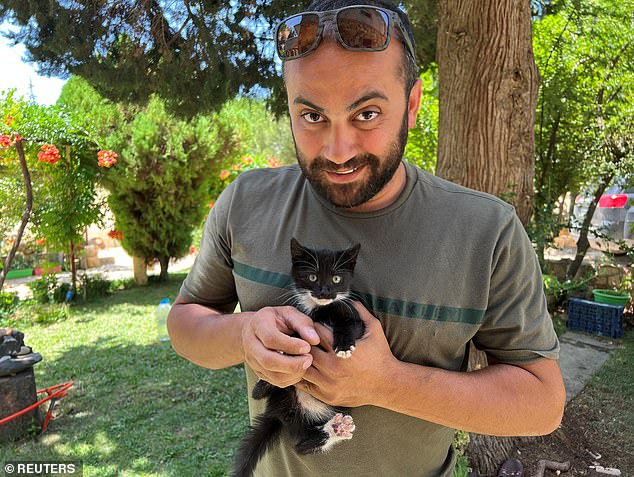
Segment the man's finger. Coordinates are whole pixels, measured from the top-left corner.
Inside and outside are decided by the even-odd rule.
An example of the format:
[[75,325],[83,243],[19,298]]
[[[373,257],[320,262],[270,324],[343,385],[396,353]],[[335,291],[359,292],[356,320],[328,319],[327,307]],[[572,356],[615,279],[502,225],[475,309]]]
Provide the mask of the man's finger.
[[319,323],[315,323],[315,330],[319,336],[320,339],[319,343],[321,348],[328,352],[332,351],[333,335],[332,331],[327,327]]
[[381,322],[371,313],[367,309],[361,302],[355,301],[354,304],[355,308],[359,314],[360,317],[368,328],[370,326],[376,324],[376,322]]
[[314,328],[314,323],[311,318],[295,309],[291,307],[285,307],[278,310],[278,315],[283,321],[289,332],[293,332],[299,334],[301,338],[312,345],[316,345],[319,344],[319,336]]
[[286,375],[293,374],[301,374],[312,364],[313,356],[309,354],[298,356],[293,356],[280,353],[273,351],[268,351],[266,352],[254,357],[260,369],[273,373],[282,373]]

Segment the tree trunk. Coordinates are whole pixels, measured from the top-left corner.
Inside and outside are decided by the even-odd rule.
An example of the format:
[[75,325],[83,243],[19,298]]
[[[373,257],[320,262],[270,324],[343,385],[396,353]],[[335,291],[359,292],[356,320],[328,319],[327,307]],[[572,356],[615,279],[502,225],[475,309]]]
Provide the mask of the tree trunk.
[[76,265],[75,246],[74,241],[70,240],[70,249],[71,271],[71,289],[76,295],[77,291],[77,269]]
[[160,273],[159,280],[162,282],[166,281],[168,277],[169,256],[159,256],[160,269]]
[[25,183],[26,195],[26,201],[25,208],[15,241],[3,265],[3,269],[0,272],[0,290],[2,289],[7,275],[9,273],[11,264],[19,246],[25,229],[30,218],[33,204],[33,197],[32,184],[21,139],[14,144],[16,149]]
[[[498,196],[514,205],[521,222],[526,225],[531,218],[534,174],[534,122],[539,80],[532,47],[531,12],[529,0],[485,0],[477,2],[467,2],[460,0],[439,0],[438,58],[439,78],[439,130],[437,175],[459,184]],[[484,474],[496,475],[499,466],[510,454],[515,438],[499,438],[473,434],[467,453],[475,469]]]
[[588,238],[592,218],[595,212],[601,197],[614,177],[614,173],[610,172],[602,177],[585,214],[577,243],[577,250],[575,258],[569,267],[566,273],[567,278],[571,279],[576,277],[581,268],[584,258],[590,245]]
[[133,260],[134,280],[137,285],[146,285],[148,282],[147,270],[147,266],[145,257],[140,257],[134,256]]
[[478,2],[466,2],[459,0],[439,0],[438,64],[439,70],[439,133],[437,175],[468,187],[493,194],[513,204],[522,223],[526,224],[531,216],[532,206],[534,165],[534,121],[539,79],[533,55],[531,36],[531,13],[529,0],[485,0]]

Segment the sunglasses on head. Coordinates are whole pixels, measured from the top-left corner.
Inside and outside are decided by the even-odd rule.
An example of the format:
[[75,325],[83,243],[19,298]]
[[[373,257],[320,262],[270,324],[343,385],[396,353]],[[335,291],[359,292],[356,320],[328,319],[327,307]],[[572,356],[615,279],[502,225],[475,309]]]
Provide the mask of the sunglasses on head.
[[382,51],[389,45],[395,26],[399,29],[407,50],[411,57],[415,60],[415,51],[403,24],[396,12],[377,7],[365,5],[355,5],[322,12],[305,12],[290,16],[281,22],[276,29],[276,49],[280,58],[284,61],[300,58],[307,55],[316,49],[322,37],[324,27],[327,22],[332,22],[334,32],[338,42],[346,49],[356,51]]

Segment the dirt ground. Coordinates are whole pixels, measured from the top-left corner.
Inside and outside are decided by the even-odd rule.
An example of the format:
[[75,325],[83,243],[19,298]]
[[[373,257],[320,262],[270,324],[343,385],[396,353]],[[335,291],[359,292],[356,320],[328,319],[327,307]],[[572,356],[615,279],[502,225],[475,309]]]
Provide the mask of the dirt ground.
[[[604,378],[603,384],[592,382],[567,404],[562,424],[558,430],[548,436],[532,439],[532,441],[520,440],[518,452],[515,456],[524,463],[526,477],[535,477],[538,462],[543,459],[562,463],[568,461],[572,465],[568,472],[562,472],[561,476],[589,476],[618,475],[634,477],[634,401],[631,390],[634,366],[626,355],[611,367],[620,371],[610,373],[608,378]],[[601,473],[591,467],[598,465],[607,468],[618,469],[621,473]],[[629,311],[626,323],[627,328],[632,329],[634,322],[634,317]],[[615,380],[624,392],[615,392],[615,388],[610,384]],[[544,477],[560,475],[552,471],[546,471]]]
[[[606,421],[613,420],[619,409],[612,409],[607,414],[590,403],[583,392],[568,405],[563,422],[559,430],[548,436],[537,439],[533,442],[520,445],[517,457],[524,463],[526,476],[530,477],[536,474],[537,463],[542,459],[560,462],[570,462],[571,466],[570,471],[560,474],[566,476],[584,476],[589,475],[598,476],[602,475],[589,466],[600,465],[607,468],[619,469],[622,476],[634,476],[634,449],[628,447],[618,438],[618,434]],[[547,470],[544,476],[554,476],[559,474]]]

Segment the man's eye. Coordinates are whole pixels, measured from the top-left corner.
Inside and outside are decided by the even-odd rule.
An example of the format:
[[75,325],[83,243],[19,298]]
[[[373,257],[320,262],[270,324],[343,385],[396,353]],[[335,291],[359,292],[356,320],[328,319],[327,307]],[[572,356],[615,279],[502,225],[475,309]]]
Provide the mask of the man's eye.
[[378,117],[380,113],[376,111],[370,110],[368,111],[364,111],[360,113],[357,117],[358,120],[365,121],[370,121]]
[[315,112],[306,112],[308,113],[303,113],[302,116],[307,122],[312,123],[318,123],[323,121],[323,119],[321,115]]

